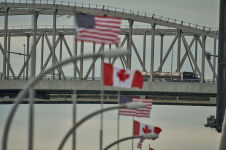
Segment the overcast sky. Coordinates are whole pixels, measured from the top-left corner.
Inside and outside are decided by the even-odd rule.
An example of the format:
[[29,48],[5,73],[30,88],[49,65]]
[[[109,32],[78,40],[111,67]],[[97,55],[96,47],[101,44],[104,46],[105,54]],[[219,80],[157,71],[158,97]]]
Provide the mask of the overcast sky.
[[[204,150],[209,150],[218,149],[220,134],[204,126],[207,117],[211,115],[215,115],[216,107],[178,106],[162,106],[154,105],[149,118],[134,118],[137,120],[147,124],[159,126],[163,130],[160,134],[160,138],[154,141],[145,140],[143,144],[143,149],[147,149],[150,143],[152,148],[160,150],[189,150],[193,149]],[[116,0],[112,1],[104,0],[85,0],[76,2],[80,3],[96,4],[150,13],[205,26],[212,27],[218,27],[219,1],[214,0],[135,0]],[[60,141],[71,126],[72,122],[72,105],[35,105],[35,150],[44,150],[42,149],[55,150],[58,146]],[[23,150],[27,148],[27,143],[28,105],[21,105],[14,119],[9,138],[9,149]],[[99,133],[100,117],[96,116],[88,121],[78,129],[78,149],[88,149],[97,150],[99,147]],[[104,114],[104,147],[116,140],[117,111],[112,111]],[[132,135],[132,117],[120,117],[120,138]],[[9,26],[22,26],[31,25],[31,16],[11,16],[9,19]],[[4,125],[7,117],[12,105],[0,105],[0,135],[2,135]],[[78,119],[100,108],[100,105],[78,105]],[[22,44],[26,42],[26,38],[19,37],[11,39],[11,51],[19,52],[23,52],[23,48]],[[11,61],[14,71],[18,74],[22,65],[23,56],[11,55]],[[155,48],[155,70],[158,68],[159,62],[160,37],[156,37]],[[38,25],[52,25],[52,16],[39,16]],[[57,20],[57,25],[73,25],[73,18],[59,17]],[[141,57],[142,55],[142,36],[134,36],[133,38]],[[149,35],[147,38],[147,71],[150,67],[150,57],[151,39]],[[173,38],[171,37],[164,37],[164,53],[166,52]],[[134,52],[133,57],[132,68],[142,70]],[[40,52],[41,48],[39,43],[37,47],[37,73],[40,68]],[[206,47],[207,51],[213,51],[213,39],[208,38]],[[131,149],[131,141],[121,143],[120,149]],[[212,74],[206,61],[206,78],[211,79]],[[171,56],[166,62],[163,71],[170,71],[170,66]],[[67,36],[66,38],[72,50],[73,48],[73,36]],[[188,59],[181,71],[191,71]],[[85,48],[85,53],[90,53],[92,50],[92,45],[86,43]],[[71,71],[72,66],[70,65],[63,69],[69,75],[73,75]],[[63,46],[63,59],[70,57],[66,51],[65,46]],[[71,149],[71,138],[66,144],[65,149]],[[49,53],[47,45],[45,43],[45,60]],[[201,49],[199,45],[198,57],[200,58],[198,62],[200,67],[201,53]],[[90,62],[86,60],[84,72],[88,69]],[[4,17],[0,17],[0,26],[4,26]],[[134,149],[138,149],[135,147],[139,140],[137,138],[134,142]],[[193,37],[186,37],[188,44]],[[174,59],[174,65],[173,70],[176,70],[176,59]],[[174,47],[174,54],[176,54],[177,42]],[[181,58],[185,51],[182,45],[182,49]],[[3,46],[3,38],[0,38],[0,42]],[[57,55],[59,55],[59,45],[57,48]],[[97,61],[96,66],[99,67],[100,61]],[[2,61],[0,63],[0,70],[2,70]],[[106,105],[103,107],[109,107],[114,105]],[[2,60],[2,54],[0,54],[0,60]],[[120,66],[119,60],[116,64]],[[194,52],[194,45],[191,50]],[[123,21],[124,25],[128,22]],[[97,76],[99,75],[97,67]],[[112,149],[117,150],[114,146]],[[135,22],[134,25],[139,24]],[[0,138],[2,140],[2,136]]]

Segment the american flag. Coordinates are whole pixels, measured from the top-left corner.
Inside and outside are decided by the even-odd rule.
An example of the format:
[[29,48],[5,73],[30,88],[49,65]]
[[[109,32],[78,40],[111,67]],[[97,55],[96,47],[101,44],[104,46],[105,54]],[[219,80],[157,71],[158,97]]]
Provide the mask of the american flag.
[[76,18],[77,32],[77,36],[76,40],[81,41],[93,42],[103,44],[111,44],[120,43],[120,39],[118,36],[118,35],[120,32],[121,18],[117,18],[105,16],[95,16],[82,13],[76,13]]
[[142,146],[142,142],[146,139],[143,138],[140,138],[140,140],[138,144],[137,143],[137,148],[140,148],[140,150]]
[[154,100],[150,99],[145,99],[135,98],[124,96],[120,96],[120,105],[123,105],[127,103],[134,102],[138,102],[145,103],[147,104],[146,108],[130,109],[120,109],[119,111],[119,115],[133,116],[140,117],[145,117],[149,118],[150,116],[150,111],[152,107],[152,101]]

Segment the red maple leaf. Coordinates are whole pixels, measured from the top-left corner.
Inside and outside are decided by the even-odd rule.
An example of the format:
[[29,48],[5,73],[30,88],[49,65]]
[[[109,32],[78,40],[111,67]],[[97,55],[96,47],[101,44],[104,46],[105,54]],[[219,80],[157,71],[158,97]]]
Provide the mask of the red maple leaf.
[[145,134],[147,133],[151,133],[152,131],[153,130],[149,129],[147,125],[143,128],[142,129]]
[[121,69],[118,73],[117,71],[117,76],[119,77],[120,81],[124,81],[123,82],[127,79],[128,79],[130,75],[128,74],[126,74],[126,70],[125,69]]

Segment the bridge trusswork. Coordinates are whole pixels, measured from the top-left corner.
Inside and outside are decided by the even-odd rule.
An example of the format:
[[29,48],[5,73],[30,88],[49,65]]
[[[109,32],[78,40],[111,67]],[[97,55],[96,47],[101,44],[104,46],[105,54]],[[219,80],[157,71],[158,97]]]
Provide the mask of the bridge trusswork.
[[[64,44],[70,57],[77,56],[77,41],[75,44],[75,50],[72,51],[65,37],[69,35],[75,35],[75,30],[74,26],[62,26],[57,28],[56,21],[53,22],[53,26],[37,26],[38,19],[38,15],[49,15],[53,16],[53,20],[56,20],[57,15],[74,15],[74,10],[76,5],[76,11],[84,13],[120,17],[124,20],[128,20],[129,26],[122,26],[120,34],[125,36],[121,44],[109,45],[109,49],[127,47],[128,51],[134,50],[143,72],[151,72],[149,81],[145,81],[143,90],[133,89],[129,90],[121,89],[122,94],[129,95],[147,97],[155,97],[156,101],[153,103],[160,104],[199,105],[216,105],[216,94],[217,88],[216,81],[217,77],[216,68],[216,58],[213,59],[213,63],[209,60],[206,54],[206,38],[212,38],[214,42],[214,55],[216,55],[216,42],[218,38],[218,30],[211,28],[164,17],[153,14],[138,12],[106,6],[72,3],[67,3],[63,2],[58,4],[57,2],[51,3],[47,1],[42,1],[35,5],[35,11],[31,9],[34,5],[23,1],[19,3],[1,3],[1,9],[0,16],[5,16],[5,23],[4,30],[0,30],[0,37],[4,37],[4,45],[0,44],[1,55],[3,53],[3,70],[2,77],[0,81],[0,104],[12,103],[14,97],[28,81],[29,77],[29,67],[30,55],[32,52],[29,48],[30,37],[37,35],[35,40],[36,44],[41,43],[41,60],[37,60],[41,63],[41,71],[44,71],[52,58],[52,65],[61,61],[62,57],[62,45]],[[36,102],[43,103],[65,102],[65,98],[61,98],[57,99],[57,97],[70,97],[75,87],[78,92],[78,97],[81,97],[81,101],[93,103],[99,103],[98,94],[100,94],[100,78],[95,76],[95,65],[97,58],[94,58],[86,73],[84,70],[82,59],[79,66],[74,62],[75,71],[74,76],[70,77],[65,73],[61,67],[57,68],[58,76],[53,72],[48,76],[44,77],[35,88],[36,90]],[[160,80],[153,78],[153,71],[161,72],[164,64],[177,40],[177,66],[175,72],[180,72],[187,58],[188,58],[193,72],[198,73],[201,79],[200,83],[194,83],[190,80],[177,82],[159,82]],[[10,38],[17,37],[27,37],[27,52],[28,56],[23,66],[17,75],[10,62],[10,53],[6,53],[10,50]],[[24,26],[20,28],[16,27],[8,27],[8,17],[15,15],[34,15],[34,28]],[[119,58],[123,67],[133,69],[131,65],[132,58],[131,55],[127,57],[122,56],[120,57],[109,58],[108,63],[114,64]],[[104,87],[106,98],[106,103],[117,103],[114,97],[117,93],[118,89],[114,88]],[[154,58],[155,44],[155,36],[161,36],[160,59]],[[164,56],[163,51],[163,42],[164,36],[172,36],[173,40]],[[138,50],[133,39],[133,35],[139,35],[143,40],[143,50]],[[205,79],[205,63],[206,59],[212,71],[213,78],[210,80]],[[201,69],[197,64],[197,47],[198,43],[202,49],[201,62]],[[46,41],[50,53],[44,63],[43,50],[44,41]],[[96,49],[96,43],[93,43],[93,53],[101,53],[107,46],[101,44],[97,52]],[[150,69],[147,68],[146,61],[146,51],[151,51]],[[146,36],[151,36],[151,50],[146,49]],[[60,59],[55,54],[55,49],[60,44]],[[134,22],[146,23],[148,26],[133,26]],[[157,70],[154,70],[154,61],[161,61]],[[186,52],[180,58],[182,45],[184,45]],[[84,42],[81,42],[81,55],[84,51]],[[193,56],[191,48],[195,43],[195,51]],[[185,37],[193,37],[189,44]],[[57,39],[53,41],[48,40],[50,36]],[[108,98],[113,96],[112,101],[107,101]],[[25,76],[21,76],[25,70]],[[87,95],[91,101],[87,101]],[[98,99],[94,102],[93,99]]]

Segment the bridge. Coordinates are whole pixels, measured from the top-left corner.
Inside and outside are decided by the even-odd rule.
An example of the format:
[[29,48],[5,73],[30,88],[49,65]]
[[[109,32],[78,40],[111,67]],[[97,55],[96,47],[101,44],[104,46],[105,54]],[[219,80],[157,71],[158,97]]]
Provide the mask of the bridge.
[[[40,72],[44,71],[52,58],[52,65],[62,61],[62,54],[68,53],[70,57],[78,56],[78,47],[80,43],[80,56],[86,51],[84,47],[86,43],[82,42],[75,43],[75,50],[69,46],[66,36],[75,35],[75,27],[67,25],[60,26],[56,25],[57,15],[74,15],[74,7],[79,12],[117,17],[121,18],[128,21],[128,25],[122,25],[120,35],[124,37],[120,45],[108,45],[92,43],[93,53],[98,54],[104,51],[114,49],[113,47],[120,48],[125,48],[136,55],[136,58],[131,56],[109,58],[106,62],[113,64],[119,60],[123,68],[134,69],[131,62],[138,58],[138,63],[143,72],[153,72],[155,71],[162,72],[164,64],[172,51],[173,47],[177,47],[177,53],[176,58],[177,64],[175,72],[180,72],[187,58],[188,59],[193,72],[198,74],[201,80],[201,83],[195,83],[191,80],[184,80],[182,79],[178,82],[168,82],[157,79],[150,75],[150,79],[144,83],[144,87],[142,90],[134,89],[120,89],[121,94],[139,97],[151,97],[155,98],[154,104],[195,105],[208,105],[212,106],[216,105],[217,86],[216,82],[217,76],[216,69],[216,58],[214,57],[212,63],[207,54],[206,47],[206,38],[213,39],[213,55],[216,55],[216,45],[218,37],[218,30],[208,27],[194,24],[174,19],[164,17],[152,14],[104,6],[86,4],[58,2],[51,3],[47,1],[42,1],[34,6],[36,11],[32,10],[33,5],[24,1],[17,3],[1,3],[2,10],[0,16],[5,16],[5,28],[0,30],[0,37],[4,37],[3,47],[0,43],[0,49],[3,56],[3,71],[0,83],[0,104],[12,103],[14,99],[21,89],[28,81],[30,77],[29,72],[29,64],[32,51],[36,54],[37,49],[30,50],[30,37],[36,37],[34,40],[36,45],[41,44],[41,60],[36,60],[36,66],[39,62],[41,67]],[[75,67],[74,76],[69,76],[70,73],[64,71],[62,67],[57,68],[57,75],[54,71],[48,76],[43,77],[35,87],[36,91],[36,97],[35,101],[38,103],[67,103],[64,101],[71,101],[72,91],[76,88],[79,103],[100,103],[99,95],[102,87],[101,84],[101,65],[96,66],[97,57],[91,61],[87,70],[84,69],[84,63],[82,59],[78,65],[75,61],[72,71]],[[17,75],[10,59],[10,52],[11,38],[18,37],[27,38],[27,57],[25,62],[17,61],[23,65]],[[34,26],[8,26],[8,17],[14,15],[34,15]],[[106,99],[105,103],[117,103],[116,95],[119,89],[110,87],[103,87]],[[38,19],[38,15],[53,15],[53,26],[37,26]],[[154,55],[155,50],[156,36],[160,36],[160,58],[156,59]],[[163,53],[164,37],[171,37],[172,41],[165,54]],[[212,72],[212,79],[205,79],[205,69],[206,65],[206,61]],[[141,37],[142,41],[142,49],[138,48],[133,38],[135,35]],[[44,42],[47,43],[50,53],[44,63]],[[202,48],[201,60],[201,70],[198,64],[198,45]],[[147,37],[151,35],[151,49],[147,49]],[[147,58],[150,59],[146,55],[148,51],[151,52],[150,64],[146,64]],[[56,48],[60,44],[60,57],[56,57]],[[154,71],[155,62],[159,61],[159,66]],[[186,37],[192,37],[191,43],[187,42]],[[141,22],[145,25],[133,25],[137,22]],[[181,57],[183,45],[185,49],[185,53]],[[37,69],[35,66],[35,74],[38,75]],[[195,47],[194,52],[192,52],[192,47]],[[52,37],[52,43],[48,38]],[[62,48],[63,44],[66,48],[66,50]],[[25,104],[28,99],[24,99]],[[146,68],[150,65],[150,69]],[[96,70],[100,70],[97,74]]]

